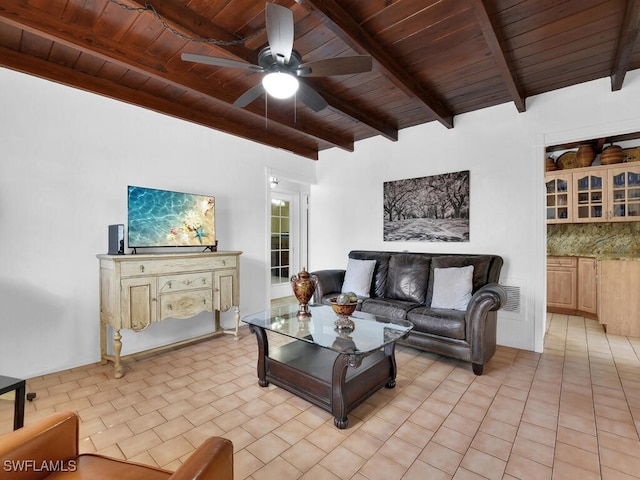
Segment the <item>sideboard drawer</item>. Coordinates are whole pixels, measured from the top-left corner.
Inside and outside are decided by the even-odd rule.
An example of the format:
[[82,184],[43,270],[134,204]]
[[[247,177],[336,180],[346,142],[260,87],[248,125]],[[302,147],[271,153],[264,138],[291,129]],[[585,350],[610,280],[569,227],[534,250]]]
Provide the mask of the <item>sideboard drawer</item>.
[[172,273],[194,272],[198,271],[225,268],[235,268],[237,264],[237,256],[219,256],[203,258],[149,259],[145,259],[126,261],[121,262],[121,276],[127,276],[154,275]]
[[213,277],[211,272],[196,272],[198,273],[172,275],[159,277],[158,284],[158,291],[162,294],[170,292],[175,292],[199,289],[212,289],[212,279]]
[[212,311],[213,301],[213,294],[212,290],[196,290],[192,291],[171,293],[160,295],[160,319],[169,318],[189,318],[205,311]]

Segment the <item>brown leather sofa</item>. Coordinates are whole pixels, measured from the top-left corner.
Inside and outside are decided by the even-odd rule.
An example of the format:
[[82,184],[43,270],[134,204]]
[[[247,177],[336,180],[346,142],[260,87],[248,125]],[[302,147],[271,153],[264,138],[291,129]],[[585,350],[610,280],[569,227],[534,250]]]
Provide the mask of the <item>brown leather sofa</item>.
[[233,480],[233,446],[230,440],[218,437],[211,437],[204,441],[178,469],[175,473],[167,470],[111,458],[96,454],[79,454],[79,423],[77,415],[71,412],[60,412],[32,423],[0,437],[0,479],[40,480],[48,478],[58,480],[80,480],[84,479],[99,480],[163,480],[168,479],[175,480],[200,479]]
[[[359,297],[361,301],[358,309],[364,312],[392,319],[408,320],[415,326],[407,338],[399,342],[413,347],[470,362],[476,375],[481,375],[485,364],[490,360],[496,351],[497,312],[506,302],[506,292],[498,283],[503,262],[502,257],[495,255],[441,254],[355,250],[349,253],[349,258],[359,260],[376,260],[368,296]],[[465,309],[459,310],[431,307],[434,291],[434,272],[435,268],[465,267],[473,264],[472,295]],[[337,296],[342,290],[346,269],[333,269],[310,272],[318,278],[318,284],[312,300],[316,303],[329,303],[329,299]]]

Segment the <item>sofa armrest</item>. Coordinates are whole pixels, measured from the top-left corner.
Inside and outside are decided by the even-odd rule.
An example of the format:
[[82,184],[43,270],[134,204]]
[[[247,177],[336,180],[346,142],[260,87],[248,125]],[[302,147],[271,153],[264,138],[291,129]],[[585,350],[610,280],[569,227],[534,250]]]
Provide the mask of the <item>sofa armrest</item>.
[[341,292],[346,270],[342,269],[331,269],[329,270],[322,270],[311,272],[311,275],[315,275],[318,280],[317,286],[312,301],[316,304],[321,304],[323,297],[329,294]]
[[478,289],[471,299],[467,308],[467,314],[473,314],[474,311],[479,309],[491,311],[499,310],[507,301],[506,291],[503,287],[496,283],[488,283]]
[[[0,437],[0,471],[8,471],[20,468],[29,468],[29,465],[41,465],[45,462],[69,461],[74,459],[78,456],[79,421],[77,415],[72,412],[59,412],[36,421]],[[16,466],[22,461],[23,467]],[[45,474],[32,477],[41,478]]]
[[507,302],[506,292],[503,287],[496,283],[489,283],[480,288],[473,296],[467,307],[466,316],[467,340],[470,345],[473,370],[476,375],[482,374],[484,364],[492,357],[496,349],[497,325],[497,311]]
[[173,480],[233,480],[233,445],[230,440],[220,437],[209,437],[199,446],[177,470],[169,479]]

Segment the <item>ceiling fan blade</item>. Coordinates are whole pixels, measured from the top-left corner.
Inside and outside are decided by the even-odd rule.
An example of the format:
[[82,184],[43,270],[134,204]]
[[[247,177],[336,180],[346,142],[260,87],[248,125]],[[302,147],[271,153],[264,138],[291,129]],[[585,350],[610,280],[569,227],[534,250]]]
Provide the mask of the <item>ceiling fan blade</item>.
[[223,58],[195,54],[181,53],[181,60],[211,65],[215,66],[235,68],[248,70],[262,72],[265,70],[260,66],[244,62]]
[[301,100],[304,104],[316,112],[318,112],[322,110],[328,106],[328,104],[323,97],[310,87],[302,82],[300,82],[298,91],[297,92],[297,98]]
[[294,25],[293,14],[291,10],[287,8],[274,3],[266,3],[266,29],[269,46],[274,59],[280,66],[288,63],[290,59],[293,47],[294,35]]
[[303,63],[299,66],[298,71],[300,76],[307,77],[342,75],[353,74],[367,72],[371,71],[372,67],[372,57],[365,55],[350,56],[330,58]]
[[266,92],[261,82],[256,85],[248,90],[237,99],[235,101],[233,104],[234,106],[242,108],[250,104],[264,93]]

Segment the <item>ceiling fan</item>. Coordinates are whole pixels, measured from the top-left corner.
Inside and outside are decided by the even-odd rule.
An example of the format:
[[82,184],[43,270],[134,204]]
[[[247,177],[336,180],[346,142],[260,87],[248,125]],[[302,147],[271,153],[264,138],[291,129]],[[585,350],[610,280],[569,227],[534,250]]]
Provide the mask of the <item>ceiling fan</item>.
[[230,59],[194,54],[182,53],[181,60],[211,65],[249,70],[266,74],[261,83],[251,88],[234,101],[233,106],[245,107],[266,92],[277,98],[288,98],[297,93],[298,97],[303,103],[316,112],[327,107],[327,103],[321,95],[303,82],[299,82],[297,77],[314,77],[353,74],[372,71],[372,58],[367,55],[361,55],[330,58],[303,63],[300,53],[293,49],[294,35],[293,12],[289,9],[274,3],[266,3],[266,29],[268,44],[258,53],[258,65]]

